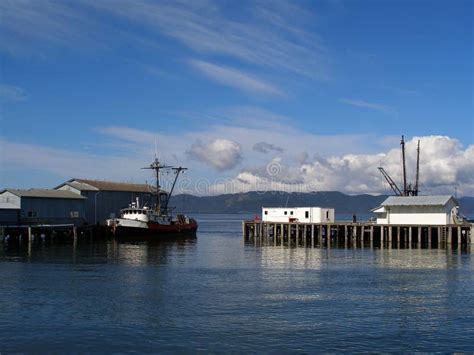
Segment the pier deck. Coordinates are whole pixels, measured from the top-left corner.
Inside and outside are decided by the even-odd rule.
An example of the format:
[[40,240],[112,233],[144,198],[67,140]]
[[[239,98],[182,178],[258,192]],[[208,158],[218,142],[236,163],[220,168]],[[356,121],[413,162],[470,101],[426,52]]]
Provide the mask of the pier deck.
[[440,247],[444,245],[455,247],[471,244],[474,240],[474,224],[469,223],[448,225],[384,225],[367,222],[339,222],[318,224],[293,222],[289,223],[253,221],[242,221],[242,232],[245,241],[257,241],[269,243],[276,245],[287,245],[318,246],[335,244],[339,245],[357,242],[366,243],[374,243],[409,246],[414,245],[425,245],[431,247]]

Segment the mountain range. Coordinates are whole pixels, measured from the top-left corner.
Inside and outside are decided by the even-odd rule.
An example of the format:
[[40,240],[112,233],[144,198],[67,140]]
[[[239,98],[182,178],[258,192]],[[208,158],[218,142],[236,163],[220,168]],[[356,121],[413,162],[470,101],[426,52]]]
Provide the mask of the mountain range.
[[[348,195],[340,192],[334,191],[303,193],[271,192],[259,192],[253,191],[251,192],[219,195],[213,196],[197,196],[186,194],[177,195],[172,197],[170,205],[172,205],[179,211],[185,213],[244,213],[261,214],[261,207],[280,207],[284,206],[291,207],[313,206],[330,207],[335,208],[337,214],[370,214],[370,211],[380,205],[387,197],[386,195],[371,195],[367,194],[355,195]],[[462,197],[458,199],[461,213],[465,215],[474,215],[474,197]]]

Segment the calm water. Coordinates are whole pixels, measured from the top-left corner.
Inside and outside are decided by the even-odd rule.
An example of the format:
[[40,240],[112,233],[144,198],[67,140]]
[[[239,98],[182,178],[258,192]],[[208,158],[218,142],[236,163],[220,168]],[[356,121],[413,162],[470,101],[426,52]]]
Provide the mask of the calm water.
[[241,216],[208,215],[198,217],[200,228],[197,240],[160,244],[79,243],[75,249],[72,244],[34,245],[32,249],[0,250],[0,352],[129,352],[190,351],[239,352],[391,351],[474,351],[474,254],[469,251],[426,249],[311,249],[245,245],[241,236]]

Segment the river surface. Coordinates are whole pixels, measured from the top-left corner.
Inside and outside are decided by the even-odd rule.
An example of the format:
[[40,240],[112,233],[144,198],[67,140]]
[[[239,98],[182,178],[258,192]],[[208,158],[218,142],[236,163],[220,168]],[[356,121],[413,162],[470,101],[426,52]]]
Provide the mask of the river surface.
[[461,250],[443,249],[318,248],[259,246],[243,242],[240,221],[248,216],[236,215],[201,215],[196,217],[200,224],[197,239],[177,242],[128,244],[111,241],[68,243],[36,243],[31,247],[12,248],[0,244],[0,353],[19,352],[197,352],[316,352],[377,351],[392,352],[411,351],[434,352],[474,352],[474,255],[469,248]]

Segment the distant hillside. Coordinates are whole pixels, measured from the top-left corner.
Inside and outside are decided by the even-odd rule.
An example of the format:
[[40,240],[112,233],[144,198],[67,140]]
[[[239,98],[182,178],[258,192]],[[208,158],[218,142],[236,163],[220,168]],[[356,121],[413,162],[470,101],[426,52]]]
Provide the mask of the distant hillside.
[[[332,191],[327,192],[301,193],[271,192],[252,192],[233,194],[228,194],[213,196],[197,196],[185,194],[177,195],[172,198],[171,203],[178,211],[185,213],[247,213],[260,214],[262,206],[267,207],[275,207],[286,206],[290,207],[303,206],[314,206],[331,207],[335,208],[338,214],[368,214],[371,210],[379,205],[387,196],[383,195],[375,196],[365,194],[359,195],[347,195],[340,192]],[[466,215],[474,215],[474,197],[464,197],[458,199],[460,203],[461,212]]]

